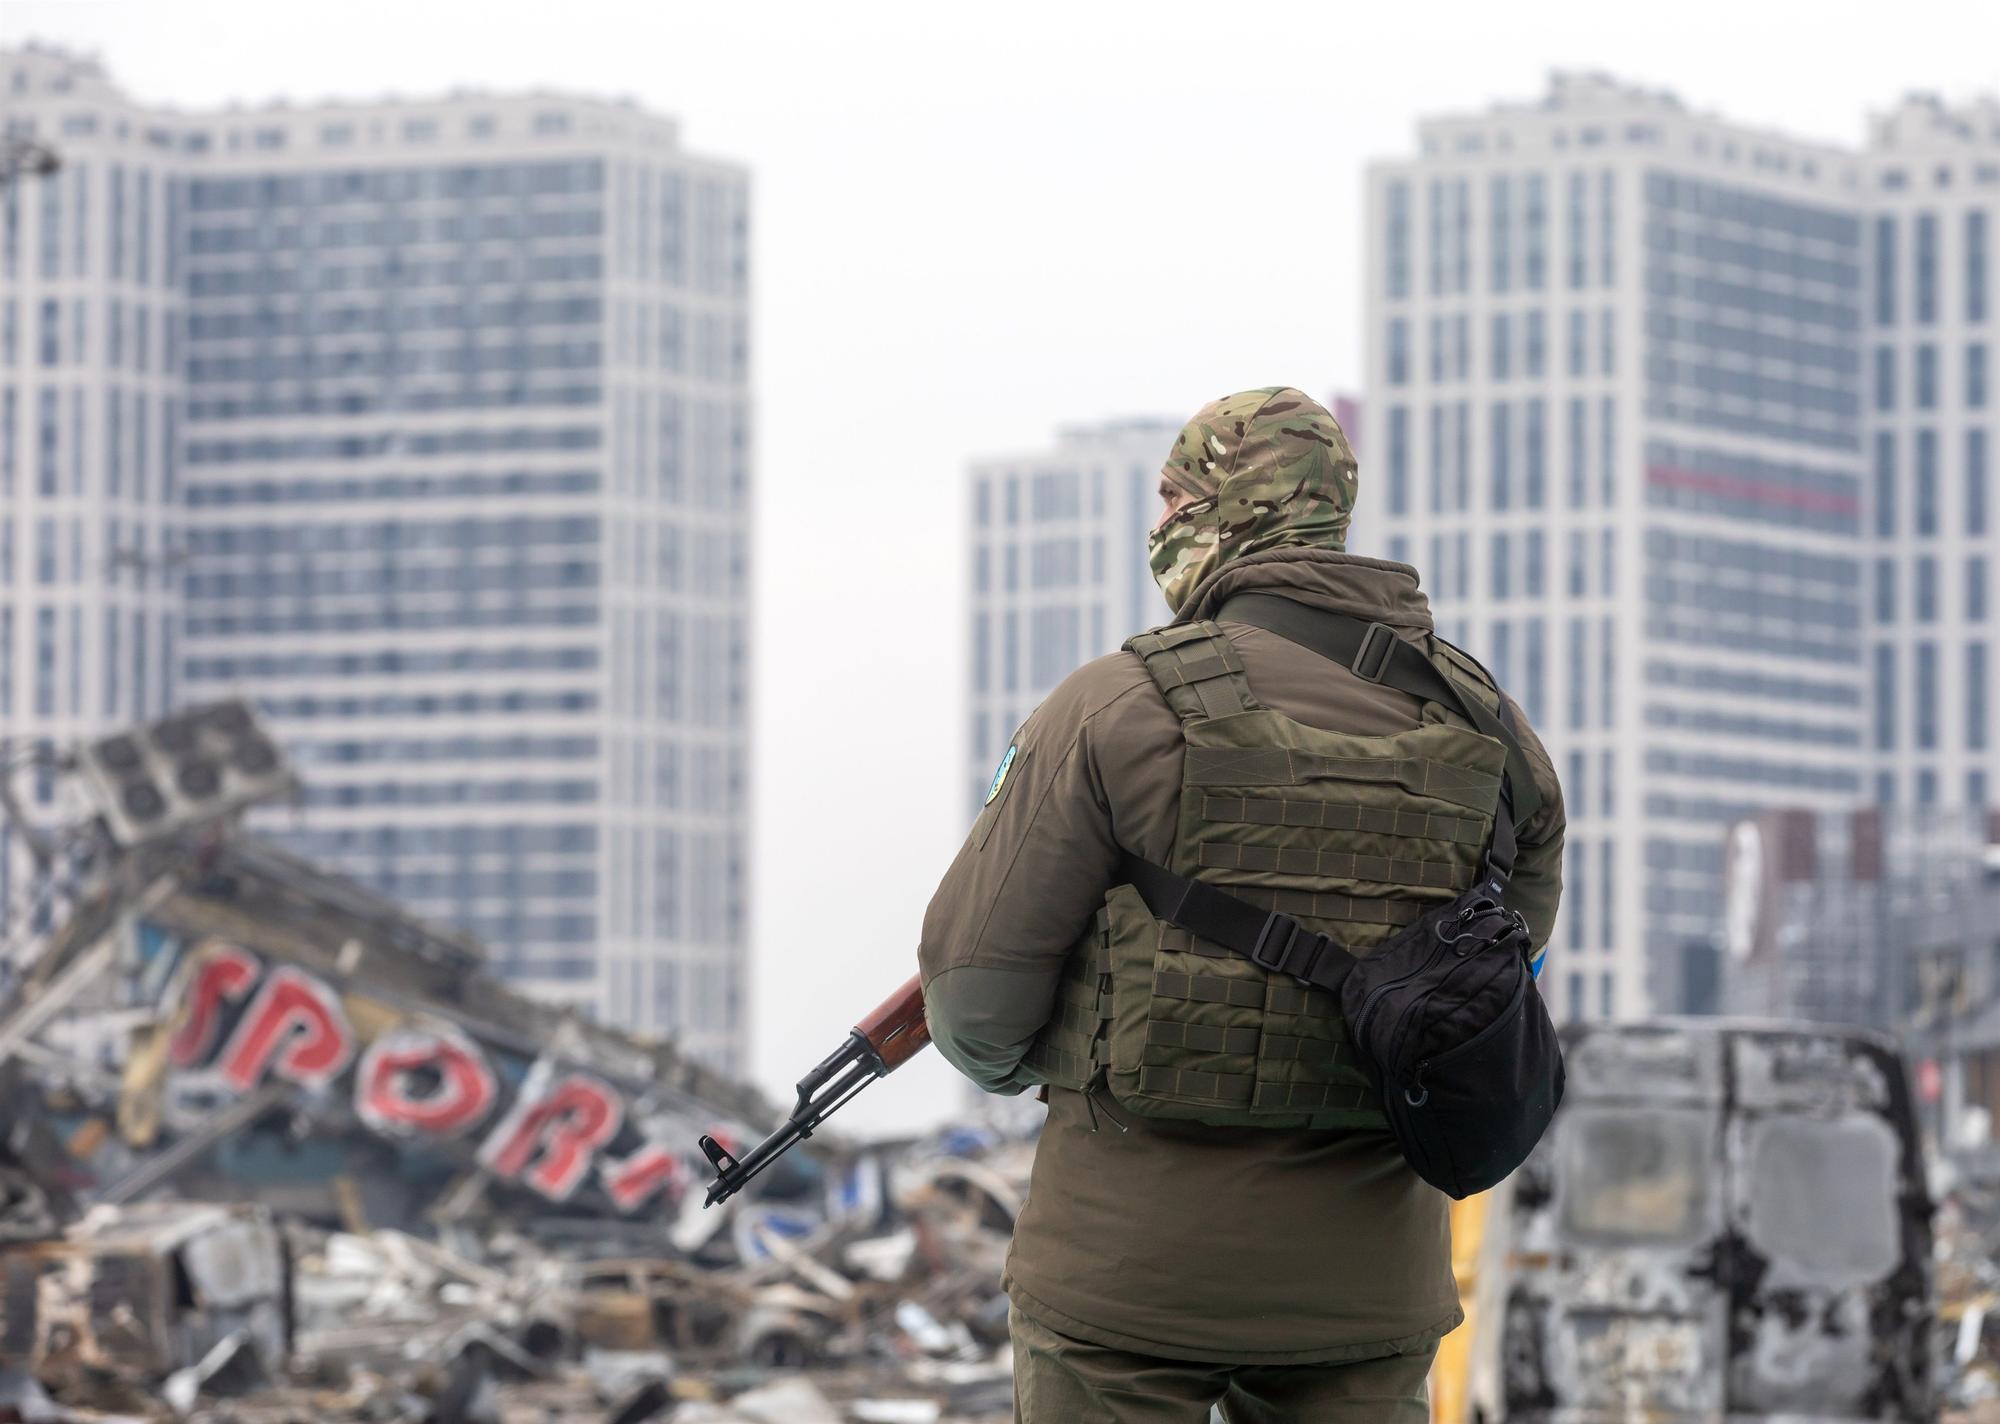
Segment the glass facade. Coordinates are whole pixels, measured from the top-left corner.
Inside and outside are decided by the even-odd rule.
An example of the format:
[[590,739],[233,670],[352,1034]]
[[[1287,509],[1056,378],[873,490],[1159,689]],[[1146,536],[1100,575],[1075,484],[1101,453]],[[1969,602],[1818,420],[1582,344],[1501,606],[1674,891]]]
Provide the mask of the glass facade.
[[6,57],[28,73],[26,110],[75,118],[94,86],[107,121],[65,139],[63,181],[9,188],[0,220],[0,484],[8,620],[0,629],[0,716],[67,740],[193,699],[249,692],[272,716],[307,786],[301,809],[263,819],[263,831],[487,941],[501,967],[530,987],[637,1030],[677,1035],[696,1058],[740,1070],[745,1045],[751,490],[748,191],[742,171],[678,152],[671,126],[620,105],[445,101],[399,125],[277,109],[254,133],[218,116],[148,118],[158,151],[108,112],[126,105],[89,62],[36,50]]

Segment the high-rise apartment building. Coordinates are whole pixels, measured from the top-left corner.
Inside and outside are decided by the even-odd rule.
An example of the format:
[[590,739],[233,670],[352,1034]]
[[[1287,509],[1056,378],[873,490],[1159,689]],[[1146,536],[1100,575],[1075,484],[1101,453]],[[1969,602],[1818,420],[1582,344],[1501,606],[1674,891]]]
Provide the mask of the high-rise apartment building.
[[[62,166],[54,175],[0,178],[0,730],[10,759],[64,748],[98,729],[149,719],[173,699],[177,679],[180,539],[178,330],[185,290],[175,233],[181,131],[117,92],[97,69],[48,52],[0,55],[0,128],[9,138],[32,136],[61,151]],[[0,905],[31,910],[25,857],[10,827],[0,824]],[[52,781],[44,775],[24,783],[30,814],[52,817]]]
[[1691,965],[1713,952],[1725,826],[1768,806],[1837,810],[1869,794],[1863,580],[1876,551],[1863,545],[1862,453],[1868,437],[1860,338],[1868,303],[1867,165],[1862,156],[1753,131],[1688,111],[1672,98],[1585,76],[1558,76],[1543,101],[1423,123],[1417,157],[1375,165],[1369,178],[1367,342],[1371,439],[1356,536],[1420,565],[1443,631],[1489,664],[1539,726],[1565,784],[1571,829],[1550,999],[1561,1014],[1627,1015],[1681,1004]]
[[686,152],[672,122],[625,104],[543,94],[168,114],[135,109],[89,60],[36,48],[0,55],[10,124],[58,147],[63,173],[7,194],[5,255],[34,276],[0,296],[22,354],[0,391],[10,474],[34,498],[7,504],[13,519],[14,711],[0,707],[9,735],[59,738],[155,712],[169,700],[248,692],[268,708],[307,785],[305,805],[268,825],[304,852],[484,938],[516,981],[637,1030],[677,1034],[689,1052],[727,1069],[743,1063],[746,977],[750,435],[748,181],[741,168]]
[[1956,807],[1990,804],[2000,763],[1992,728],[1996,670],[1990,606],[1999,544],[1992,510],[1994,310],[1993,276],[2000,237],[2000,103],[1990,100],[1955,111],[1930,98],[1913,98],[1874,122],[1863,194],[1868,254],[1861,345],[1867,430],[1865,560],[1870,637],[1866,652],[1871,718],[1867,733],[1876,766],[1875,798],[1885,804]]
[[1062,430],[1050,451],[976,461],[970,472],[969,666],[970,720],[967,748],[968,814],[977,814],[1010,735],[1056,685],[1081,663],[1116,650],[1130,636],[1170,617],[1147,561],[1147,535],[1158,515],[1158,475],[1181,425],[1164,419],[1135,419]]

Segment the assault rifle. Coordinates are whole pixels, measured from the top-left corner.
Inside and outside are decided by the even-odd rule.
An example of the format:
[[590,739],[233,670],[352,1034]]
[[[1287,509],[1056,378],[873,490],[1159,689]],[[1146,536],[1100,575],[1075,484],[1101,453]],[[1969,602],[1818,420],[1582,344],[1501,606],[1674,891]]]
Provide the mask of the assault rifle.
[[701,1136],[698,1146],[718,1174],[706,1193],[705,1207],[726,1200],[791,1148],[810,1136],[824,1121],[869,1084],[893,1071],[930,1043],[930,1032],[925,1017],[920,977],[914,975],[898,991],[862,1019],[841,1046],[797,1083],[795,1106],[783,1125],[739,1159],[710,1136]]

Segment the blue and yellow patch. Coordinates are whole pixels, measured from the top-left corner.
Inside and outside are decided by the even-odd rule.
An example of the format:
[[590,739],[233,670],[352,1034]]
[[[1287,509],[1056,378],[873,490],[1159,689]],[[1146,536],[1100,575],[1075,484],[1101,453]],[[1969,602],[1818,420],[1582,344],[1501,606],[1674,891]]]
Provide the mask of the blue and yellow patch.
[[983,804],[990,806],[1000,794],[1017,757],[1018,744],[1009,746],[999,764],[986,794]]

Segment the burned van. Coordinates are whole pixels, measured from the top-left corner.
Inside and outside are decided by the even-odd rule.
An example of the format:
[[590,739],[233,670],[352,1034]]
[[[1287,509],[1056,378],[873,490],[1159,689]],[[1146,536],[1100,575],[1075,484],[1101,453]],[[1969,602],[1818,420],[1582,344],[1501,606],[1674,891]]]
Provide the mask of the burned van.
[[1936,1418],[1931,1387],[1931,1207],[1903,1061],[1888,1041],[1872,1034],[1811,1026],[1693,1021],[1575,1028],[1565,1035],[1569,1083],[1563,1108],[1531,1160],[1459,1223],[1481,1232],[1468,1293],[1468,1333],[1455,1352],[1463,1378],[1439,1381],[1461,1420],[1546,1424],[1609,1424],[1613,1421],[1918,1421]]

